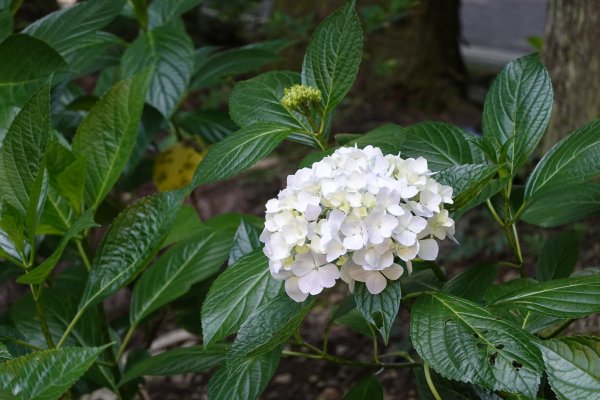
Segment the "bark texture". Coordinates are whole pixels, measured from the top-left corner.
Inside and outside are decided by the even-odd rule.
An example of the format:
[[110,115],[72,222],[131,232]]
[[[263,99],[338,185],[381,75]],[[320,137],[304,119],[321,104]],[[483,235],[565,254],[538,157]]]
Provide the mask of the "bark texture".
[[547,151],[551,146],[578,127],[600,117],[600,0],[551,0],[546,31],[546,37],[543,50],[543,60],[550,73],[554,89],[554,101],[553,114],[548,131],[542,143],[543,150]]

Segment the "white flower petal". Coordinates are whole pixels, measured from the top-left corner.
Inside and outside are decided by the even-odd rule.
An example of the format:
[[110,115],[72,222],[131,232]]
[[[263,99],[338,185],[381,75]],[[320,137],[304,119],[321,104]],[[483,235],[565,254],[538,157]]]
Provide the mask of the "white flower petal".
[[308,293],[303,293],[300,289],[298,283],[298,277],[289,277],[285,282],[285,290],[288,295],[292,299],[297,302],[302,302],[308,297]]
[[366,286],[368,290],[371,294],[378,294],[382,292],[386,288],[387,284],[387,279],[379,272],[372,271],[374,272],[370,273],[365,282]]
[[418,255],[421,259],[426,260],[432,261],[436,259],[438,254],[439,248],[437,241],[433,239],[424,239],[419,241],[419,250]]

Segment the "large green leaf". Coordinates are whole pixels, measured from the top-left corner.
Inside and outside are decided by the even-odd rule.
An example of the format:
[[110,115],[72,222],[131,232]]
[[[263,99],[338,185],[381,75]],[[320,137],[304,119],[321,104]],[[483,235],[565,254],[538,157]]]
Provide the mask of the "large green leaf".
[[92,36],[101,28],[105,26],[115,18],[122,10],[125,0],[88,0],[49,14],[33,23],[24,29],[23,33],[37,38],[47,43],[62,55],[67,61],[71,60],[74,52],[81,42]]
[[28,400],[32,399],[41,400],[56,400],[86,372],[103,349],[91,347],[92,348],[66,348],[47,350],[32,353],[0,364],[0,389],[9,393],[17,399]]
[[208,347],[216,341],[232,333],[236,332],[252,313],[269,302],[281,292],[282,282],[271,277],[268,266],[268,261],[260,248],[239,259],[234,265],[224,271],[216,280],[211,287],[202,307],[202,324],[204,345]]
[[287,340],[294,333],[310,310],[315,302],[314,298],[301,303],[296,302],[285,295],[282,295],[256,309],[246,320],[241,327],[227,355],[227,368],[231,371],[238,371],[257,357],[265,354],[277,348]]
[[567,188],[577,186],[600,176],[600,119],[578,129],[559,142],[544,156],[528,179],[525,190],[525,201],[530,203],[539,200],[546,202],[544,194],[554,191],[563,191]]
[[0,197],[11,204],[24,218],[27,214],[27,226],[29,233],[33,235],[37,221],[37,210],[41,193],[42,184],[45,179],[44,154],[50,135],[50,86],[44,84],[24,106],[14,119],[7,133],[0,151]]
[[380,148],[384,154],[398,155],[401,151],[401,147],[405,139],[405,135],[404,128],[397,125],[389,124],[374,129],[367,132],[356,140],[353,140],[345,144],[345,146],[352,146],[357,145],[360,149],[370,145]]
[[540,353],[535,344],[538,339],[514,325],[498,317],[470,301],[439,292],[421,295],[412,307],[411,330],[411,338],[417,352],[433,369],[446,378],[468,382],[493,390],[500,390],[513,393],[523,393],[531,397],[535,396],[543,367]]
[[14,26],[13,21],[12,15],[9,9],[0,10],[0,42],[4,41],[13,31]]
[[81,156],[87,159],[87,177],[85,191],[86,203],[92,208],[97,208],[119,177],[126,164],[135,142],[142,112],[145,94],[148,88],[149,80],[149,69],[116,84],[94,105],[85,119],[81,123],[73,140],[73,153],[76,157]]
[[551,387],[559,400],[586,400],[596,398],[600,392],[600,339],[596,337],[566,337],[542,342],[541,349]]
[[508,64],[498,76],[489,91],[484,105],[483,124],[484,141],[492,146],[496,153],[506,151],[506,155],[494,155],[497,161],[503,162],[507,160],[510,176],[516,174],[518,168],[522,166],[541,139],[546,129],[551,114],[553,98],[552,87],[549,76],[536,53],[515,60]]
[[178,121],[185,130],[191,133],[199,136],[208,144],[214,144],[224,139],[239,128],[234,124],[226,113],[218,111],[192,111],[178,115]]
[[183,95],[191,78],[193,66],[193,43],[180,22],[165,25],[144,33],[137,38],[124,53],[121,66],[123,72],[127,75],[134,74],[153,65],[153,71],[151,84],[146,98],[147,102],[162,113],[165,117],[169,117],[175,110]]
[[275,372],[279,363],[281,352],[281,348],[278,347],[265,354],[254,357],[248,362],[235,371],[231,371],[225,366],[221,367],[211,378],[208,385],[208,398],[211,400],[253,400],[258,399],[260,395],[264,390]]
[[230,266],[236,263],[241,258],[256,249],[262,246],[259,237],[262,229],[254,225],[244,218],[242,218],[241,222],[235,234],[233,241],[233,245],[231,249],[228,261],[228,265]]
[[86,286],[79,305],[80,310],[96,304],[117,291],[135,277],[159,249],[161,243],[165,238],[174,222],[182,201],[183,193],[179,192],[167,192],[146,197],[132,204],[113,221],[101,243],[91,269]]
[[506,307],[514,306],[541,313],[550,316],[560,318],[578,318],[600,311],[600,275],[571,278],[557,279],[530,286],[509,294],[494,301],[488,306],[492,307]]
[[[230,114],[233,121],[240,127],[244,127],[259,123],[273,123],[288,127],[292,130],[298,132],[313,132],[310,124],[306,117],[298,112],[290,111],[280,103],[284,95],[284,89],[300,83],[301,78],[298,73],[286,71],[272,71],[260,75],[251,79],[237,83],[232,91],[229,103]],[[301,134],[292,134],[290,138],[306,144],[313,144],[312,140]]]
[[[480,388],[474,385],[460,382],[443,378],[435,372],[430,370],[431,380],[442,400],[501,400],[502,398],[497,396],[492,392]],[[416,378],[417,391],[420,400],[436,400],[433,395],[426,380],[425,374],[423,369],[418,369],[415,374]]]
[[203,224],[199,217],[196,209],[192,206],[188,204],[184,204],[180,209],[171,230],[163,243],[163,247],[169,246],[175,243],[188,238],[203,229]]
[[373,325],[379,331],[383,338],[385,344],[387,344],[391,328],[394,322],[400,306],[401,296],[400,280],[388,281],[386,288],[380,294],[371,294],[364,283],[358,282],[355,284],[354,297],[357,308],[366,320]]
[[464,164],[479,164],[484,162],[484,153],[470,141],[475,136],[464,130],[452,125],[441,122],[422,122],[403,129],[405,137],[400,149],[402,158],[416,158],[421,156],[427,159],[429,169],[433,171],[438,171],[448,167]]
[[242,129],[226,138],[222,141],[212,146],[196,170],[191,185],[193,187],[229,178],[243,171],[271,153],[290,133],[289,129],[276,124],[256,124]]
[[213,230],[205,228],[187,239],[174,245],[156,261],[156,263],[143,274],[134,287],[131,304],[130,319],[131,324],[137,324],[144,318],[157,309],[185,294],[192,285],[216,273],[229,256],[231,245],[228,241],[229,234],[222,230]]
[[340,103],[350,89],[356,77],[362,55],[362,29],[357,15],[354,8],[354,1],[350,1],[348,4],[339,9],[320,24],[313,35],[306,52],[302,68],[302,84],[318,88],[322,92],[323,106],[326,114]]
[[216,346],[210,349],[204,349],[203,346],[192,346],[190,347],[180,348],[166,351],[157,355],[143,360],[135,364],[130,368],[126,370],[124,375],[120,383],[121,385],[133,379],[144,376],[169,376],[208,370],[222,363],[225,360],[226,346]]
[[190,10],[202,2],[199,0],[160,0],[158,1],[152,1],[148,7],[147,11],[148,13],[148,27],[151,29],[169,22],[178,17],[182,14]]
[[548,281],[553,279],[564,278],[568,277],[574,270],[579,254],[579,237],[574,231],[570,230],[556,235],[547,240],[538,256],[536,271],[536,276],[539,281]]
[[42,41],[23,34],[19,34],[11,36],[0,44],[0,89],[0,108],[3,109],[12,106],[20,106],[41,86],[46,82],[51,74],[64,69],[66,64],[62,57],[53,49]]
[[77,74],[77,76],[85,75],[111,68],[115,68],[120,61],[120,57],[125,50],[126,44],[122,39],[115,35],[107,32],[98,31],[87,35],[76,41],[67,51],[64,56],[69,65],[69,69]]
[[535,201],[526,205],[526,209],[521,218],[526,222],[544,227],[553,227],[582,220],[593,216],[600,215],[600,183],[596,182],[587,182],[579,185],[566,188],[560,188],[554,191],[545,193],[541,195],[539,201]]
[[352,386],[348,392],[344,395],[343,400],[383,400],[383,389],[381,384],[375,375],[371,375],[362,379]]
[[486,291],[492,284],[496,276],[498,269],[496,265],[488,263],[483,263],[467,269],[453,278],[444,285],[443,290],[444,292],[476,302],[480,301],[483,297]]
[[463,165],[459,165],[446,168],[434,175],[434,179],[440,183],[453,187],[453,204],[448,207],[454,210],[459,210],[470,205],[478,196],[482,190],[494,177],[499,169],[498,165],[476,164],[467,164]]

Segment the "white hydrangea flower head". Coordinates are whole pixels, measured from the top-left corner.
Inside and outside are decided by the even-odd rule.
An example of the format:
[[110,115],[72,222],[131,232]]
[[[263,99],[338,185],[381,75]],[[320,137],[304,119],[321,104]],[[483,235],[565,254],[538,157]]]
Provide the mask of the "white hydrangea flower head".
[[299,302],[334,286],[338,278],[347,283],[352,292],[356,282],[364,282],[370,293],[377,294],[385,289],[389,280],[398,280],[404,272],[402,261],[411,274],[413,259],[436,260],[439,251],[438,240],[454,239],[454,223],[444,205],[452,203],[452,188],[438,183],[428,169],[427,162],[423,157],[403,159],[399,156],[382,154],[380,148],[368,146],[363,149],[352,147],[343,147],[308,168],[303,168],[287,178],[287,187],[266,204],[266,223],[260,239],[265,245],[263,250],[269,259],[269,267],[273,277],[285,281],[285,290],[292,299]]

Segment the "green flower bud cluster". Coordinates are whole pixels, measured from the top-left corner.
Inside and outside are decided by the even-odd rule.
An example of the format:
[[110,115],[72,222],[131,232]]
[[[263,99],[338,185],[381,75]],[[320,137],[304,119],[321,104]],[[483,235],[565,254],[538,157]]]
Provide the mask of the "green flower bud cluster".
[[288,109],[294,110],[310,106],[310,105],[319,103],[322,98],[321,91],[315,88],[298,84],[284,90],[284,95],[281,101],[281,104]]

